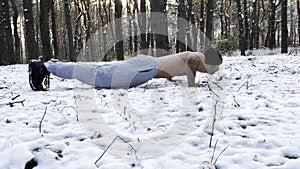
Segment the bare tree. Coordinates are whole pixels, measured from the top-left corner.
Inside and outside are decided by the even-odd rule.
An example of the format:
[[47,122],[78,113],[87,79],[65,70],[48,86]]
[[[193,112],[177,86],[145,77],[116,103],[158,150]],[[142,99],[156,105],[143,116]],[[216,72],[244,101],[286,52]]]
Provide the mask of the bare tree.
[[[206,36],[210,41],[214,40],[212,39],[213,37],[213,18],[214,6],[214,2],[215,4],[214,0],[209,0],[207,3],[207,11],[206,26]],[[207,42],[205,42],[206,45],[204,46],[208,47],[211,45]]]
[[53,0],[51,0],[50,4],[51,8],[51,27],[52,35],[53,41],[52,39],[54,50],[54,56],[56,59],[59,54],[58,42],[57,35],[56,20],[56,14],[55,1]]
[[20,44],[21,45],[18,29],[18,22],[19,14],[17,6],[15,2],[15,0],[10,0],[11,4],[12,4],[13,14],[13,24],[14,43],[15,55],[15,59],[16,63],[21,63],[21,48]]
[[147,24],[146,19],[147,21],[146,12],[146,1],[144,0],[140,0],[140,7],[141,17],[139,21],[140,21],[141,38],[141,45],[142,53],[144,54],[148,54],[148,52],[147,48],[149,47],[147,42],[146,35],[146,28],[147,30],[146,22]]
[[40,3],[40,11],[42,11],[40,14],[40,30],[41,34],[42,50],[43,55],[45,60],[49,60],[53,57],[52,48],[50,41],[49,17],[50,7],[50,1],[46,0],[41,0]]
[[236,0],[237,8],[238,16],[239,20],[238,18],[239,28],[239,46],[241,51],[241,55],[245,56],[245,48],[244,41],[245,43],[244,36],[244,32],[243,17],[241,9],[241,4],[240,0]]
[[118,21],[115,24],[115,30],[116,40],[117,40],[115,45],[115,49],[117,56],[117,60],[124,60],[124,52],[123,41],[122,26],[122,22],[119,20],[122,16],[122,1],[120,0],[115,0],[115,19]]
[[282,0],[281,9],[281,32],[282,36],[281,39],[282,37],[281,44],[281,53],[287,53],[288,51],[288,36],[287,19],[287,0]]
[[248,0],[244,0],[244,20],[243,18],[244,22],[245,32],[245,37],[244,35],[245,42],[242,44],[246,45],[244,47],[246,51],[248,49],[249,39],[250,26],[249,25],[248,9]]
[[[153,18],[152,16],[152,23],[151,27],[154,34],[154,37],[156,45],[156,56],[162,56],[168,54],[169,50],[169,45],[168,32],[167,15],[167,10],[166,8],[167,4],[167,0],[152,0],[151,3],[151,12],[161,13],[160,17],[161,18],[155,18],[159,16],[157,15],[156,14]],[[161,32],[160,34],[157,32]]]
[[32,0],[23,0],[23,6],[25,26],[25,46],[26,50],[27,61],[31,59],[36,59],[38,56],[39,51],[35,34],[34,23],[32,7]]
[[177,25],[178,33],[177,31],[176,48],[176,52],[179,52],[186,51],[186,33],[185,34],[187,25],[184,24],[187,23],[182,21],[186,18],[185,3],[185,1],[183,0],[179,0],[178,3],[178,14]]
[[204,47],[205,41],[204,43],[205,39],[204,36],[203,38],[205,31],[205,22],[204,15],[205,9],[204,4],[204,0],[200,0],[200,9],[199,28],[201,32],[200,35],[200,47],[201,49]]
[[69,55],[70,61],[71,61],[75,62],[76,60],[74,48],[73,39],[73,33],[72,29],[71,20],[69,4],[69,0],[64,0],[64,9],[66,22],[66,26],[68,33],[68,41]]
[[257,19],[257,0],[253,0],[252,3],[252,28],[250,38],[250,44],[249,49],[251,49],[251,51],[256,43],[255,40],[256,42],[256,30],[258,22]]
[[298,42],[300,47],[300,0],[297,0],[297,6],[298,20],[298,37],[299,35],[298,39],[299,37]]

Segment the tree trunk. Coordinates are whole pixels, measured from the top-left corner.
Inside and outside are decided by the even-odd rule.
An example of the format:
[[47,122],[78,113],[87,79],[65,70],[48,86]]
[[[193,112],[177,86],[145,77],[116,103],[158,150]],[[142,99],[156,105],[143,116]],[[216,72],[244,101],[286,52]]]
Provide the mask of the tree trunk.
[[193,25],[190,24],[192,24],[193,14],[192,15],[193,11],[193,5],[192,0],[187,0],[187,22],[188,20],[186,28],[187,46],[187,51],[191,51],[195,50],[193,48],[191,36],[193,32],[192,27],[193,29]]
[[69,0],[64,0],[64,9],[66,22],[66,26],[68,33],[67,32],[68,36],[68,41],[69,55],[70,61],[75,62],[76,60],[74,49],[73,42],[73,33],[72,29],[70,13],[69,4]]
[[138,28],[137,19],[139,18],[137,18],[139,11],[138,7],[138,3],[137,0],[134,0],[133,16],[133,21],[134,33],[135,31],[134,36],[134,52],[137,53],[138,51],[139,46],[138,43],[138,35],[137,37]]
[[225,38],[228,38],[228,34],[229,36],[231,32],[230,25],[231,27],[230,21],[229,10],[231,6],[231,0],[226,0],[226,9],[224,10],[225,22],[225,28],[224,30],[225,34]]
[[179,0],[178,9],[177,27],[178,30],[177,34],[176,45],[176,50],[177,54],[179,52],[186,51],[186,38],[186,27],[188,26],[184,24],[187,22],[182,21],[186,19],[185,10],[185,5],[184,0]]
[[121,19],[122,15],[122,1],[120,0],[115,0],[115,21],[116,19],[115,26],[115,30],[116,40],[115,49],[117,56],[117,60],[124,60],[124,55],[123,42],[122,25]]
[[45,61],[49,60],[53,57],[51,44],[50,43],[50,39],[49,22],[49,16],[50,2],[47,0],[41,0],[40,3],[40,11],[42,11],[40,14],[40,29],[41,35],[42,51],[44,58]]
[[257,0],[253,0],[252,3],[252,29],[250,37],[250,44],[249,49],[252,50],[256,43],[256,30],[258,21],[257,20]]
[[0,22],[1,24],[0,31],[3,32],[2,36],[4,43],[1,44],[2,48],[1,52],[3,52],[2,55],[2,64],[6,65],[9,64],[15,64],[16,62],[15,58],[13,40],[12,31],[10,19],[10,11],[9,7],[8,0],[3,0],[0,5],[2,6],[1,13],[0,12],[1,17]]
[[246,45],[244,47],[246,51],[248,49],[249,39],[249,35],[250,29],[249,22],[248,17],[249,19],[248,14],[248,9],[247,0],[244,0],[244,18],[245,34],[245,42],[242,44]]
[[[154,12],[159,13],[159,15],[154,15],[156,16],[152,17],[152,29],[154,32],[154,37],[156,45],[156,56],[161,57],[159,56],[167,55],[169,52],[169,46],[168,33],[167,14],[166,6],[167,4],[167,0],[152,0],[151,3],[151,11]],[[160,16],[160,18],[157,17]]]
[[35,34],[34,23],[32,7],[32,0],[23,0],[24,22],[25,20],[25,49],[26,53],[27,61],[33,59],[37,59],[38,55],[38,47]]
[[200,17],[199,21],[200,35],[200,49],[204,48],[205,40],[205,36],[204,38],[205,32],[205,26],[204,11],[204,0],[200,0]]
[[21,56],[21,52],[20,39],[18,31],[18,19],[19,15],[18,10],[16,5],[15,0],[10,0],[11,4],[12,4],[13,14],[13,19],[14,35],[14,41],[15,55],[15,59],[16,63],[22,63]]
[[299,47],[300,45],[300,0],[297,0],[297,6],[298,20],[298,36],[299,40],[298,38]]
[[260,2],[261,4],[260,0],[257,0],[257,11],[256,26],[255,31],[256,29],[255,35],[254,46],[257,50],[259,47],[259,40],[260,24],[260,13],[261,7]]
[[127,0],[127,7],[126,5],[127,10],[127,14],[128,28],[128,35],[129,33],[128,42],[128,48],[129,52],[132,52],[133,50],[133,45],[132,30],[132,18],[131,7],[130,0]]
[[269,47],[271,50],[275,48],[276,47],[275,34],[276,36],[275,23],[275,19],[276,5],[274,0],[272,0],[268,1],[272,4],[270,4],[270,8],[269,15],[270,13],[269,24],[269,31],[270,29],[269,36]]
[[197,31],[195,23],[195,13],[193,11],[194,5],[193,7],[193,2],[192,0],[188,0],[189,14],[189,21],[191,24],[192,25],[190,29],[191,29],[192,34],[192,38],[193,42],[191,46],[192,51],[197,51],[197,39],[198,41],[197,35]]
[[147,21],[146,12],[146,1],[144,0],[140,0],[140,11],[141,15],[140,22],[141,40],[141,49],[142,49],[141,53],[146,54],[148,54],[148,48],[149,48],[146,37],[146,22],[147,24],[146,19]]
[[[4,45],[0,45],[0,65],[4,65],[4,61],[6,50]],[[4,29],[4,24],[0,24],[0,44],[5,44],[5,36],[4,31],[5,27]],[[4,19],[4,16],[2,15],[4,10],[4,6],[0,5],[0,21],[1,23]]]
[[221,27],[220,25],[221,29],[221,37],[223,38],[225,34],[224,24],[225,26],[224,21],[224,1],[223,0],[219,0],[222,2],[220,2],[220,6],[218,7],[220,7],[219,12],[220,21]]
[[213,39],[213,25],[214,21],[213,20],[214,4],[214,0],[209,0],[207,3],[207,10],[206,27],[206,36],[209,40],[210,42],[205,41],[205,46],[206,48],[211,46],[211,42]]
[[241,55],[245,56],[245,45],[242,44],[245,42],[244,37],[244,31],[243,18],[241,9],[241,5],[240,0],[236,0],[238,12],[238,16],[239,20],[238,18],[239,26],[239,46],[241,51]]
[[55,3],[54,0],[51,0],[50,4],[51,6],[51,27],[53,40],[54,54],[54,58],[58,58],[59,52],[58,43],[57,34],[56,19]]
[[281,40],[281,53],[287,53],[288,51],[288,36],[287,19],[287,0],[282,0],[281,5],[281,37],[282,35]]

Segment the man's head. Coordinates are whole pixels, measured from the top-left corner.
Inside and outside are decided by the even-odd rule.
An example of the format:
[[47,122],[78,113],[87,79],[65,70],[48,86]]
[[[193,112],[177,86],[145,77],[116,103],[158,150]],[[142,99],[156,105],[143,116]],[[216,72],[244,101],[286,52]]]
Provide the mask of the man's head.
[[207,73],[212,74],[218,71],[219,69],[219,65],[221,65],[223,61],[222,57],[215,49],[211,47],[211,48],[206,49],[204,53],[205,59],[204,63],[205,63],[207,71]]

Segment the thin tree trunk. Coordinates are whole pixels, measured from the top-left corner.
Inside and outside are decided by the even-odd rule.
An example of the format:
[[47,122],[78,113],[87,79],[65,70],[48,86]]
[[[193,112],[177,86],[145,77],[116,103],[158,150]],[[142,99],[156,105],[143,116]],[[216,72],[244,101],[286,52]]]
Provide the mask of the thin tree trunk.
[[70,61],[75,62],[76,60],[76,58],[74,50],[73,41],[73,33],[72,29],[70,13],[69,4],[69,0],[64,0],[64,9],[66,22],[66,26],[68,33],[67,32],[68,36],[68,41],[69,55]]
[[213,21],[214,23],[213,19],[214,5],[214,0],[209,0],[207,3],[207,10],[206,27],[206,37],[211,41],[209,42],[205,42],[205,46],[206,48],[211,46],[211,42],[213,39]]
[[140,0],[140,10],[141,14],[140,23],[141,39],[141,49],[142,49],[141,53],[146,54],[148,54],[148,49],[149,47],[147,43],[146,34],[146,22],[147,24],[146,19],[147,21],[146,12],[146,1],[144,0]]
[[37,59],[38,55],[38,45],[35,37],[34,21],[33,17],[32,4],[32,0],[23,0],[23,5],[25,29],[25,48],[27,61],[33,59]]
[[193,5],[192,0],[187,0],[187,13],[188,11],[187,17],[188,25],[186,25],[186,29],[187,45],[187,50],[189,51],[193,51],[192,39],[191,38],[191,33],[193,33],[192,29],[193,27],[194,26],[190,24],[192,24],[193,14],[192,16],[193,10]]
[[122,31],[122,23],[120,18],[122,17],[122,1],[120,0],[115,0],[115,19],[118,21],[115,24],[115,30],[116,40],[115,49],[117,56],[117,60],[124,60],[124,54],[123,43],[124,43]]
[[16,63],[21,63],[21,52],[20,39],[18,31],[18,21],[19,13],[16,5],[15,0],[10,0],[11,4],[12,4],[13,14],[13,19],[14,35],[14,41],[15,55],[15,59]]
[[55,1],[53,0],[51,0],[50,4],[51,6],[51,27],[53,40],[54,54],[54,58],[58,58],[59,52],[58,43],[57,34],[56,19],[56,14]]
[[282,0],[281,9],[281,36],[282,34],[281,39],[281,53],[287,53],[288,51],[288,36],[287,19],[287,0]]
[[242,44],[246,45],[244,47],[246,51],[248,49],[249,39],[249,35],[250,29],[249,22],[248,17],[249,19],[248,14],[248,9],[247,0],[244,0],[244,18],[245,34],[245,42]]
[[298,20],[298,36],[299,40],[298,38],[299,47],[300,45],[300,0],[297,0],[297,6]]
[[276,47],[275,34],[276,36],[275,23],[275,19],[276,5],[274,0],[270,0],[270,15],[269,22],[270,26],[269,24],[270,29],[269,36],[269,47],[271,50],[275,48]]
[[167,14],[166,6],[167,4],[167,0],[152,0],[151,3],[151,11],[154,12],[160,13],[160,18],[156,18],[159,16],[155,15],[154,18],[152,16],[152,28],[154,35],[156,46],[156,56],[161,57],[159,56],[167,55],[169,52],[169,46],[168,33]]
[[47,0],[41,0],[40,3],[40,11],[44,11],[40,13],[40,26],[41,38],[43,53],[44,58],[46,61],[51,59],[53,57],[51,44],[50,43],[50,39],[49,22],[49,16],[50,2]]
[[138,51],[139,46],[138,43],[138,36],[136,35],[138,35],[137,31],[138,33],[138,26],[137,19],[139,18],[137,18],[139,11],[138,7],[138,3],[137,0],[134,0],[133,16],[133,25],[135,33],[134,34],[134,52],[137,53]]
[[200,48],[201,50],[204,46],[205,42],[204,34],[205,36],[205,26],[204,11],[204,0],[200,0],[200,14],[199,27],[201,32],[200,33]]
[[255,40],[254,42],[256,43],[254,45],[257,50],[259,47],[259,37],[260,33],[259,35],[260,29],[260,16],[261,4],[260,6],[261,1],[259,0],[257,0],[257,7],[258,5],[257,10],[257,16],[256,23],[257,21],[256,25]]
[[132,30],[132,15],[131,11],[130,2],[132,0],[127,0],[127,7],[126,5],[127,10],[127,14],[128,28],[128,35],[129,33],[128,42],[128,48],[129,52],[132,52],[133,50],[133,45]]
[[221,37],[223,38],[225,34],[225,31],[224,24],[225,26],[224,21],[224,1],[223,0],[219,0],[222,2],[220,2],[220,6],[218,7],[220,7],[219,12],[220,21],[221,27]]
[[244,31],[243,18],[241,9],[241,5],[240,0],[236,0],[238,13],[239,31],[239,46],[241,51],[241,55],[245,56],[245,45],[243,45],[244,41],[245,41],[244,38]]
[[256,43],[256,30],[258,21],[257,20],[257,0],[253,0],[252,3],[252,29],[250,39],[250,45],[249,49],[251,49],[252,50]]
[[178,9],[177,30],[178,28],[176,43],[176,50],[177,54],[179,52],[186,51],[186,32],[185,34],[187,25],[184,24],[187,23],[182,21],[185,20],[186,17],[185,12],[185,5],[184,0],[179,0]]

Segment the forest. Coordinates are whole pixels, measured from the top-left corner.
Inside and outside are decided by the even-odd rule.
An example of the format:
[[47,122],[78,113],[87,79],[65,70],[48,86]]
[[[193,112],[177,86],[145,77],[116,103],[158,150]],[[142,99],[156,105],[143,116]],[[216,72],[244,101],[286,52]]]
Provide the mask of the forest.
[[68,61],[109,61],[114,59],[121,60],[129,56],[141,53],[158,57],[166,54],[184,51],[200,51],[209,45],[215,46],[219,51],[224,52],[239,50],[241,55],[247,55],[247,51],[258,49],[265,49],[272,50],[280,47],[282,53],[288,53],[288,47],[300,46],[300,0],[178,0],[49,0],[1,0],[0,11],[0,65],[5,65],[21,63],[26,63],[31,59],[36,59],[42,56],[46,60],[53,58]]

